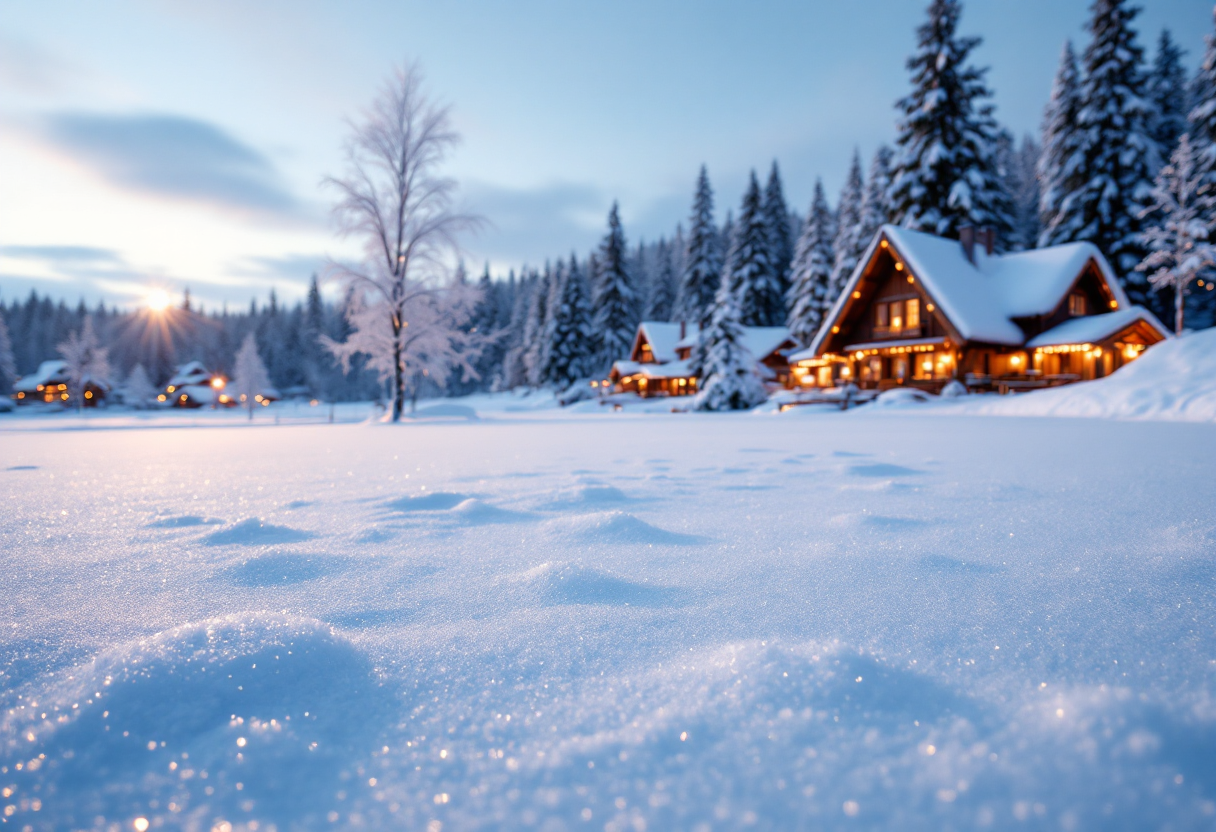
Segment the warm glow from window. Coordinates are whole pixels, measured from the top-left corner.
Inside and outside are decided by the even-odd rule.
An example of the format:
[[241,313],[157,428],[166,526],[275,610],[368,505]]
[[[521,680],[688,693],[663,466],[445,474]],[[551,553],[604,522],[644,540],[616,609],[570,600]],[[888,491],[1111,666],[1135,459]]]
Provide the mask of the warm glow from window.
[[171,301],[167,292],[158,289],[150,292],[145,299],[145,304],[150,311],[159,313],[165,311],[170,305]]
[[92,399],[93,397],[93,393],[92,391],[88,391],[86,390],[84,394],[84,398],[87,399]]
[[906,323],[907,327],[911,328],[920,326],[920,304],[919,299],[914,298],[906,301],[905,309],[906,315]]
[[215,390],[223,389],[226,383],[224,379],[220,377],[214,377],[211,381],[211,385]]
[[166,392],[171,393],[175,392],[176,387],[172,385],[168,385]]
[[158,401],[162,402],[166,401],[166,396],[163,394],[161,394],[157,396],[158,400]]

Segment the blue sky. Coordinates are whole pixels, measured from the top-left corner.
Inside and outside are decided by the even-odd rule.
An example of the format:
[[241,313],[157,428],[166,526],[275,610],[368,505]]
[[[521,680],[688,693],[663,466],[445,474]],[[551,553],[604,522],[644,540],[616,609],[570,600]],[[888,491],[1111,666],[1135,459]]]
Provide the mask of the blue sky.
[[[765,3],[685,2],[274,2],[115,0],[106,3],[0,2],[0,299],[23,295],[33,286],[58,296],[132,305],[156,286],[177,292],[186,286],[208,303],[244,304],[274,288],[287,299],[300,295],[317,261],[352,250],[331,229],[322,177],[338,171],[346,120],[367,103],[394,63],[421,61],[432,93],[450,103],[464,142],[450,162],[467,204],[491,221],[484,233],[466,240],[467,258],[476,270],[485,259],[502,268],[594,246],[612,200],[618,198],[630,241],[669,233],[687,214],[698,165],[708,163],[721,214],[737,203],[749,169],[780,161],[790,202],[803,211],[818,175],[834,195],[855,146],[867,157],[894,134],[894,101],[907,92],[906,60],[927,3],[911,0]],[[1088,0],[969,0],[960,30],[984,37],[976,61],[989,66],[1000,119],[1016,133],[1036,132],[1062,44],[1067,37],[1083,49]],[[1151,0],[1138,20],[1142,44],[1151,52],[1163,25],[1171,29],[1195,66],[1213,22],[1209,0]]]

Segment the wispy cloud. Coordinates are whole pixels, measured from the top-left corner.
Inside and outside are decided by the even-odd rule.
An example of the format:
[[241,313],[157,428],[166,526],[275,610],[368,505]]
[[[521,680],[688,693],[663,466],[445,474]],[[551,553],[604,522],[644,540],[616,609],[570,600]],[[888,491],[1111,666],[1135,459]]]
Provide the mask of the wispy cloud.
[[215,204],[230,208],[297,219],[306,214],[308,209],[291,192],[273,163],[263,154],[217,126],[200,120],[169,114],[124,115],[70,112],[48,115],[43,123],[45,138],[73,158],[89,166],[106,179],[121,186],[165,196]]

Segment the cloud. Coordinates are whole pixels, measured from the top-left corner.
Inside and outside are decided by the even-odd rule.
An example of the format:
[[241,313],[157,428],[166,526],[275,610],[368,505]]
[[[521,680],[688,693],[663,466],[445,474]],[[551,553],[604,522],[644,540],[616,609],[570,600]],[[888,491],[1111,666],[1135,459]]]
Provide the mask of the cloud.
[[0,35],[0,88],[14,91],[21,94],[42,95],[55,92],[65,86],[69,77],[75,74],[66,63],[42,48],[22,40]]
[[171,197],[221,205],[225,207],[296,218],[305,211],[268,158],[216,126],[200,120],[167,114],[123,115],[64,112],[45,118],[44,135],[57,147],[117,185]]
[[306,284],[311,279],[312,275],[321,273],[326,260],[322,254],[294,253],[280,256],[259,256],[246,258],[233,263],[227,270],[236,275],[255,278],[268,279],[277,282],[279,278],[290,282]]
[[122,257],[112,249],[83,246],[63,245],[0,245],[0,256],[26,260],[37,260],[52,264],[107,263],[122,263]]

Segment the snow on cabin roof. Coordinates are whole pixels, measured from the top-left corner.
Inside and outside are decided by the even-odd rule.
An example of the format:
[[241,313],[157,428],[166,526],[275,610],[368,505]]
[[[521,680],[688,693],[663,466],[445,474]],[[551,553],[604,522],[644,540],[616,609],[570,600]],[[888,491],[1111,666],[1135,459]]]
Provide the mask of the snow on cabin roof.
[[786,340],[792,340],[788,328],[782,326],[778,327],[744,327],[744,343],[754,358],[758,361],[762,360],[777,350]]
[[192,361],[178,367],[169,382],[170,386],[184,386],[194,384],[204,380],[210,380],[211,374],[200,361]]
[[1088,263],[1094,262],[1121,308],[1130,303],[1098,248],[1089,242],[1075,242],[1046,248],[987,257],[980,248],[976,257],[977,270],[993,282],[1005,314],[1011,318],[1028,317],[1047,314],[1056,309]]
[[692,374],[689,360],[678,360],[659,364],[640,364],[637,371],[649,379],[690,378]]
[[1094,343],[1105,339],[1139,321],[1144,321],[1159,331],[1165,339],[1170,337],[1169,331],[1151,311],[1139,306],[1128,306],[1116,311],[1095,315],[1073,318],[1033,338],[1025,345],[1029,348],[1035,348],[1064,345]]
[[650,346],[655,362],[663,363],[677,359],[677,349],[681,341],[679,323],[647,321],[642,321],[639,327],[645,339]]
[[41,362],[37,370],[33,373],[22,377],[13,385],[13,389],[18,392],[36,392],[38,385],[44,385],[53,379],[66,381],[67,367],[66,360],[49,360]]
[[992,281],[986,281],[978,269],[967,258],[959,241],[885,224],[880,233],[885,234],[910,268],[912,275],[919,280],[964,339],[998,344],[1021,345],[1024,341],[1024,334],[1010,319],[1000,294]]

